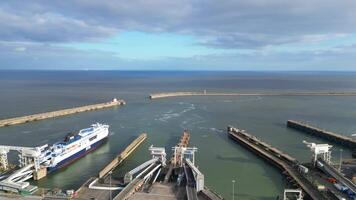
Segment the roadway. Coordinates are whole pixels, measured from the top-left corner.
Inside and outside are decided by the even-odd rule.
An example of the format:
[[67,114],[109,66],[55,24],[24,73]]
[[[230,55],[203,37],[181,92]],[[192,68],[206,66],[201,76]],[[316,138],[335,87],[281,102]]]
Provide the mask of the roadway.
[[353,182],[351,181],[344,176],[333,167],[328,164],[324,161],[320,159],[318,159],[318,163],[319,161],[323,166],[320,168],[333,177],[339,182],[346,186],[355,193],[356,193],[356,188],[355,184],[351,183]]

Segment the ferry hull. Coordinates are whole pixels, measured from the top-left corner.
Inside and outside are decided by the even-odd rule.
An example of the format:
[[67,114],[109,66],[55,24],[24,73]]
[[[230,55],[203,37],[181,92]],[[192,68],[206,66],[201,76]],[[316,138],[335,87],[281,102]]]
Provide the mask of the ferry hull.
[[82,150],[63,160],[60,162],[54,167],[48,167],[47,169],[48,173],[50,173],[62,168],[63,168],[77,160],[83,157],[89,153],[95,150],[107,141],[107,137],[104,138],[100,140],[95,143],[92,144],[90,149],[87,150],[85,149]]

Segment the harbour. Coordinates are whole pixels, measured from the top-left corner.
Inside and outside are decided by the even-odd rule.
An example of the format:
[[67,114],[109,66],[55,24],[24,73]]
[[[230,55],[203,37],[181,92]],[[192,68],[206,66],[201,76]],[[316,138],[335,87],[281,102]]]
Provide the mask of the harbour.
[[63,1],[14,0],[0,2],[0,131],[0,200],[312,200],[356,200],[356,1],[282,1],[278,0],[186,1],[126,1],[75,0]]
[[[349,117],[351,109],[348,105],[352,106],[352,97],[333,97],[328,98],[310,97],[219,97],[204,98],[194,97],[187,97],[176,99],[166,99],[159,101],[145,102],[144,97],[148,94],[137,89],[132,89],[139,94],[120,95],[131,102],[126,106],[119,109],[108,109],[76,114],[63,117],[15,126],[2,127],[1,133],[4,137],[0,139],[6,144],[16,144],[28,146],[54,141],[65,136],[67,129],[78,129],[87,125],[88,121],[95,122],[100,118],[112,126],[111,138],[101,149],[70,165],[67,169],[49,176],[39,181],[39,187],[60,187],[64,190],[77,188],[99,171],[116,156],[137,133],[142,132],[150,133],[149,142],[145,143],[143,149],[136,153],[120,166],[124,170],[129,170],[134,165],[138,165],[147,159],[145,152],[150,144],[155,144],[169,148],[175,144],[184,127],[190,130],[192,143],[198,146],[200,150],[197,162],[201,170],[207,174],[206,180],[210,187],[222,195],[227,199],[231,199],[231,180],[236,176],[239,199],[250,199],[271,198],[283,193],[280,188],[285,187],[279,173],[248,153],[216,135],[227,124],[236,124],[237,120],[240,127],[245,127],[260,138],[303,162],[310,160],[309,152],[301,142],[302,138],[308,141],[312,140],[321,142],[316,138],[310,137],[285,128],[285,123],[280,123],[290,118],[311,121],[335,132],[352,133],[352,125],[348,126],[345,120],[338,121],[337,116],[326,115],[319,107],[325,106],[333,102],[341,102],[342,106],[331,108],[341,117]],[[101,99],[110,99],[112,94],[108,91]],[[222,166],[226,170],[218,174],[214,170]],[[349,156],[347,149],[344,149],[343,155],[346,160]],[[311,114],[316,113],[326,117],[321,119]],[[209,149],[213,145],[223,147],[215,150]],[[331,120],[337,121],[331,125],[325,124]],[[277,105],[283,107],[283,111],[278,110]],[[36,140],[31,140],[31,136],[36,136]],[[94,98],[93,102],[102,101]],[[308,101],[309,105],[305,105],[304,100]],[[338,161],[338,154],[333,158]],[[120,176],[114,172],[113,177]],[[289,116],[289,112],[297,116]],[[21,137],[27,140],[17,140]],[[224,183],[230,187],[223,187]],[[72,102],[73,105],[81,102]],[[252,185],[256,185],[253,190]],[[263,113],[257,112],[263,110]]]

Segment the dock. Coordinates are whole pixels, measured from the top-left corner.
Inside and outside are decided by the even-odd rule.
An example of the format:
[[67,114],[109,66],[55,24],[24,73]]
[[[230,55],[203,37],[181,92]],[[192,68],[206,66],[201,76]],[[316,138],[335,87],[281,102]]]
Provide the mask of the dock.
[[290,181],[294,185],[299,189],[302,189],[305,194],[306,199],[318,200],[323,199],[329,199],[322,194],[322,193],[318,191],[312,183],[305,177],[300,172],[298,168],[299,164],[297,160],[291,156],[266,143],[251,135],[242,130],[229,126],[227,129],[228,137],[236,141],[246,148],[265,160],[280,170]]
[[184,131],[182,136],[176,146],[172,147],[173,153],[172,157],[166,163],[166,152],[164,147],[155,147],[151,146],[149,150],[151,153],[152,158],[133,169],[125,174],[125,182],[128,183],[117,196],[114,197],[114,200],[193,200],[221,200],[224,198],[210,190],[204,186],[204,175],[199,170],[194,163],[194,155],[197,150],[197,147],[188,147],[190,136],[188,132]]
[[54,111],[42,113],[35,114],[24,116],[5,119],[0,120],[0,127],[2,127],[14,125],[31,122],[36,121],[53,118],[84,112],[91,111],[108,108],[116,106],[124,105],[126,104],[124,100],[113,99],[112,101],[103,103],[89,105],[71,108]]
[[332,132],[320,129],[307,124],[307,123],[300,122],[292,120],[288,120],[287,123],[287,127],[306,133],[312,135],[316,137],[322,138],[341,145],[344,146],[354,149],[356,148],[356,140],[352,138],[342,135]]
[[108,182],[107,178],[116,167],[120,164],[145,141],[147,137],[147,133],[142,133],[134,140],[118,155],[109,163],[98,173],[97,177],[92,177],[85,182],[76,192],[77,196],[73,199],[81,200],[88,199],[105,200],[109,199],[109,195],[114,195],[117,190],[121,190],[120,187],[111,187],[111,175],[109,178],[110,183]]
[[158,93],[150,94],[149,97],[151,100],[156,99],[172,97],[197,96],[356,96],[356,92],[292,92],[272,93],[246,93],[226,92],[222,93],[214,92],[206,92],[205,90],[202,92],[172,92]]

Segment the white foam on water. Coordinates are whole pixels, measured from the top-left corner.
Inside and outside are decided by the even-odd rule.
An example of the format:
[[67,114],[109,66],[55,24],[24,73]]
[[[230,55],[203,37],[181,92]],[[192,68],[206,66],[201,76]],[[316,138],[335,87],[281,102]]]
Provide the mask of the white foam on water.
[[214,128],[210,128],[208,129],[214,132],[221,133],[225,132],[223,131],[225,130],[215,128],[213,127]]
[[179,112],[175,112],[172,110],[170,110],[166,112],[155,118],[156,121],[166,122],[171,119],[174,118],[181,117],[179,116],[183,115],[183,114],[196,109],[195,105],[193,104],[181,102],[178,103],[181,105],[187,104],[188,106],[188,107]]
[[24,130],[26,131],[21,131],[21,133],[26,134],[33,132],[29,130]]

